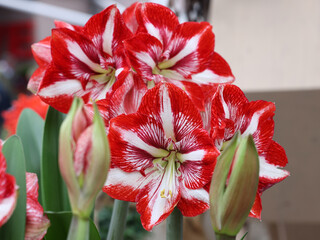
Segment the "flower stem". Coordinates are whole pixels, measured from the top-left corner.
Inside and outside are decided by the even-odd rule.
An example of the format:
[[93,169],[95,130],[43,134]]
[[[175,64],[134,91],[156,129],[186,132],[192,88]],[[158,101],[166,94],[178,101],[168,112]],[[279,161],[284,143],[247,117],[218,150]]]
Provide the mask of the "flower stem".
[[216,233],[215,234],[216,240],[234,240],[237,238],[234,236],[230,236],[222,234]]
[[69,226],[68,238],[66,239],[71,240],[89,240],[89,219],[82,218],[76,215],[73,215],[70,227]]
[[166,239],[169,240],[182,240],[183,238],[183,217],[179,209],[176,207],[167,219],[166,222]]
[[128,213],[129,202],[119,200],[115,200],[114,203],[112,215],[108,234],[107,239],[108,240],[122,240],[124,231],[125,230],[127,213]]

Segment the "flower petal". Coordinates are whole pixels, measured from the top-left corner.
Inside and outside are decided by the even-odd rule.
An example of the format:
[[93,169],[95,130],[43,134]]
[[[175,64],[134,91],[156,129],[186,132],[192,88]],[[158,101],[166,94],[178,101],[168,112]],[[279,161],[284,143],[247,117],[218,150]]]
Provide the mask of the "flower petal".
[[147,168],[153,166],[152,161],[156,158],[160,158],[168,155],[167,151],[162,149],[166,147],[166,141],[164,137],[164,133],[161,125],[156,120],[137,113],[138,114],[121,115],[111,120],[109,132],[109,138],[112,156],[112,161],[123,170],[128,172],[137,171],[143,171]]
[[153,70],[156,66],[160,59],[162,52],[162,45],[160,41],[154,37],[148,34],[140,33],[134,37],[125,41],[125,46],[131,63],[133,68],[143,77],[152,80]]
[[103,191],[113,198],[125,201],[135,202],[140,189],[144,187],[149,182],[149,178],[153,177],[154,172],[150,172],[143,176],[139,171],[133,172],[127,172],[123,171],[119,168],[115,167],[111,167],[109,171],[107,180],[103,189]]
[[211,112],[211,130],[210,132],[212,137],[215,141],[217,147],[220,149],[224,140],[230,140],[236,131],[235,127],[235,123],[239,116],[238,112],[240,107],[249,102],[242,91],[236,85],[227,85],[223,86],[218,89],[212,101]]
[[43,66],[47,65],[52,61],[51,52],[51,45],[50,47],[51,40],[51,36],[47,37],[37,43],[32,44],[31,48],[32,50],[33,55],[37,63],[40,67]]
[[175,191],[171,192],[171,197],[167,198],[162,196],[162,192],[167,186],[165,181],[163,181],[163,176],[159,173],[151,179],[149,183],[144,186],[140,191],[137,197],[137,205],[136,205],[138,213],[141,215],[141,222],[144,228],[149,232],[153,227],[153,226],[158,224],[168,217],[175,207],[180,199],[180,186],[179,188],[180,183],[178,178],[174,178]]
[[144,3],[137,6],[136,15],[137,21],[139,25],[138,32],[145,32],[153,36],[159,40],[163,45],[166,48],[176,27],[177,27],[179,23],[178,19],[174,13],[168,8],[159,4],[151,3]]
[[126,25],[131,31],[132,33],[136,33],[137,29],[138,29],[138,25],[136,17],[136,13],[137,7],[142,3],[136,2],[135,2],[125,10],[122,14],[122,16]]
[[180,167],[180,170],[183,176],[184,180],[185,187],[192,189],[197,189],[201,188],[205,185],[211,181],[212,175],[219,152],[216,148],[205,130],[201,129],[196,129],[181,141],[177,143],[179,150],[177,157],[182,163]]
[[97,14],[90,18],[84,27],[84,31],[87,36],[92,40],[96,48],[108,55],[113,57],[115,51],[118,47],[122,47],[122,41],[130,37],[131,37],[131,32],[126,26],[116,5],[111,5],[103,11]]
[[217,83],[221,84],[224,83],[229,83],[233,82],[235,78],[234,77],[231,70],[229,65],[228,64],[218,53],[214,52],[210,60],[206,69],[201,72],[192,75],[191,77],[193,82],[200,84]]
[[0,177],[0,188],[1,186],[0,195],[0,227],[9,220],[15,208],[18,196],[17,193],[17,188],[15,179],[13,176],[3,173],[5,174]]
[[84,87],[91,76],[98,73],[104,73],[105,71],[99,64],[99,53],[97,49],[91,41],[84,35],[74,31],[65,28],[61,28],[52,30],[52,40],[51,44],[53,61],[55,64],[56,68],[60,70],[67,78],[72,79],[80,79]]
[[258,188],[261,192],[267,189],[277,183],[283,180],[291,174],[287,171],[280,168],[276,165],[268,163],[265,159],[264,157],[259,157],[260,166],[259,177],[259,186]]
[[242,135],[246,136],[250,134],[253,136],[255,144],[259,154],[261,154],[268,149],[270,143],[272,139],[274,131],[274,123],[273,119],[275,108],[274,103],[258,100],[260,101],[255,101],[245,104],[241,109],[240,107],[239,116],[235,123],[236,129],[240,130]]
[[191,79],[191,75],[203,71],[206,67],[214,48],[214,36],[211,25],[209,23],[201,22],[203,23],[188,22],[179,25],[173,35],[168,46],[164,48],[165,50],[163,54],[166,58],[166,61],[162,62],[161,65],[167,66],[165,70],[161,71],[163,75],[172,74],[175,72],[182,76],[184,79],[176,79],[178,80]]
[[27,198],[26,219],[25,240],[41,240],[45,235],[50,224],[49,219],[44,214],[42,206],[38,203],[38,179],[36,174],[27,172],[26,175],[26,182]]
[[261,203],[261,193],[257,192],[256,197],[251,210],[249,216],[252,217],[259,219],[261,219],[262,204]]
[[194,129],[198,128],[202,128],[202,120],[200,115],[198,111],[192,102],[188,97],[184,91],[170,83],[160,83],[152,89],[148,91],[142,100],[140,107],[138,111],[140,113],[151,116],[159,121],[163,126],[165,133],[166,137],[178,142],[179,141],[186,136],[188,136]]
[[184,184],[180,184],[181,194],[181,198],[177,206],[183,215],[189,217],[193,217],[203,213],[204,212],[209,209],[209,192],[202,188],[198,189],[189,189],[184,186]]

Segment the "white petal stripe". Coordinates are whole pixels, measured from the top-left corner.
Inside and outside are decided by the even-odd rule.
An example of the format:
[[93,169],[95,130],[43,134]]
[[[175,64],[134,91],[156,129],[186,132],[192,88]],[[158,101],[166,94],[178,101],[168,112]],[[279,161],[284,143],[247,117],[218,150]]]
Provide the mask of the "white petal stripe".
[[233,81],[235,79],[231,76],[220,76],[216,74],[212,71],[208,69],[205,70],[199,73],[195,74],[192,75],[192,82],[198,83],[199,84],[218,83],[222,84],[223,83],[228,83]]
[[279,168],[278,167],[278,166],[273,165],[266,162],[265,158],[261,157],[259,157],[260,165],[259,177],[263,177],[271,179],[278,179],[283,178],[288,176],[289,174],[288,172]]
[[165,132],[165,134],[168,139],[171,138],[174,142],[175,140],[174,127],[173,122],[174,124],[174,118],[172,110],[171,101],[170,97],[169,96],[168,89],[165,84],[161,86],[162,89],[163,90],[159,92],[162,93],[162,97],[160,94],[160,117],[162,121],[163,128]]
[[146,64],[152,69],[156,66],[156,64],[152,57],[150,56],[148,52],[137,52],[139,53],[135,53],[136,58],[141,62],[145,63]]
[[136,133],[131,131],[127,131],[120,128],[117,128],[118,131],[121,136],[122,139],[127,142],[134,145],[134,146],[147,152],[151,155],[156,158],[160,157],[164,157],[168,155],[168,153],[166,150],[159,148],[154,147],[148,144],[138,137]]
[[250,123],[245,131],[245,132],[241,135],[246,136],[250,134],[254,134],[257,130],[258,124],[259,124],[259,120],[260,118],[263,114],[269,107],[270,106],[266,106],[266,107],[254,113],[251,119]]
[[87,65],[89,67],[94,71],[97,72],[101,72],[101,73],[105,71],[106,70],[102,69],[100,65],[91,61],[88,57],[83,51],[79,45],[75,42],[68,40],[66,40],[67,46],[68,49],[70,53],[80,61]]
[[[200,37],[200,34],[194,35],[191,39],[187,40],[187,43],[181,51],[176,55],[172,58],[168,60],[169,61],[171,66],[175,65],[176,63],[188,55],[195,52],[197,50]],[[183,42],[186,40],[183,38],[179,38],[181,39],[175,39],[172,41]]]
[[81,83],[77,80],[67,80],[63,81],[60,81],[41,89],[38,94],[43,97],[55,97],[61,95],[72,95],[83,90],[82,87]]
[[103,51],[112,56],[112,46],[114,30],[115,18],[116,10],[117,9],[113,8],[110,13],[109,19],[108,19],[106,23],[105,30],[102,36],[103,42]]
[[16,194],[12,194],[11,196],[6,198],[1,201],[0,202],[0,223],[1,221],[1,220],[7,218],[12,212],[16,202]]
[[201,161],[204,157],[205,155],[205,151],[203,150],[197,150],[195,151],[194,151],[184,154],[177,153],[177,158],[182,162],[187,160],[190,161]]

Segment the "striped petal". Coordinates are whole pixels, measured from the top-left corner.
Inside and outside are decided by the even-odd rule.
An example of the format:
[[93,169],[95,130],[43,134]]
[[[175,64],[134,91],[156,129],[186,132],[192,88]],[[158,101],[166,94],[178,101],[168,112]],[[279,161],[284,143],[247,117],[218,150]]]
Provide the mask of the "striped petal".
[[27,203],[26,214],[26,223],[25,236],[25,240],[39,240],[43,239],[44,235],[45,235],[50,224],[49,219],[45,215],[42,207],[38,201],[38,182],[37,175],[33,173],[28,173],[27,171],[26,176]]
[[121,115],[111,120],[109,132],[109,138],[112,155],[112,160],[118,167],[127,172],[138,171],[143,171],[153,165],[152,161],[156,158],[161,158],[167,156],[168,152],[165,149],[167,145],[163,129],[159,122],[142,114],[130,114],[129,116]]
[[202,129],[196,129],[181,141],[177,143],[179,150],[177,157],[182,163],[180,167],[180,171],[184,177],[184,185],[189,189],[198,189],[204,187],[207,183],[211,181],[212,175],[219,152],[215,147],[213,143],[209,137],[206,131]]
[[210,58],[210,61],[208,61],[206,69],[201,72],[192,75],[191,78],[193,82],[200,84],[217,83],[221,84],[226,83],[232,83],[235,79],[233,75],[229,65],[228,64],[218,53],[214,52]]
[[28,83],[27,89],[31,91],[31,92],[36,93],[38,90],[41,82],[45,74],[46,70],[48,66],[51,62],[52,61],[51,50],[51,44],[50,46],[51,41],[51,37],[46,37],[46,38],[37,43],[33,44],[31,47],[34,58],[39,66],[36,70],[32,75]]
[[2,146],[3,142],[0,138],[0,227],[8,221],[12,214],[15,208],[18,196],[17,192],[18,186],[16,185],[16,181],[14,177],[6,173],[6,160],[3,155],[1,151],[2,151]]
[[150,171],[144,175],[137,171],[135,172],[127,172],[123,171],[119,168],[115,167],[111,167],[109,171],[107,180],[103,189],[103,191],[113,198],[125,201],[135,202],[137,196],[139,192],[154,176],[154,171]]
[[[166,60],[159,65],[159,68],[165,69],[161,71],[162,75],[170,78],[172,76],[176,79],[180,80],[187,79],[191,79],[191,75],[205,70],[206,65],[209,60],[214,48],[214,36],[211,25],[205,22],[199,23],[192,22],[188,22],[179,25],[173,35],[168,46],[164,48],[165,50],[163,54],[165,56]],[[178,79],[179,75],[182,76],[182,79]]]
[[192,102],[188,97],[184,91],[170,83],[162,83],[157,85],[152,89],[147,92],[143,99],[138,111],[139,113],[151,116],[159,121],[162,125],[164,129],[165,135],[168,139],[172,138],[171,139],[178,142],[183,138],[189,135],[194,129],[203,127],[201,117],[198,111]]
[[212,101],[211,112],[211,135],[219,149],[221,148],[223,141],[231,139],[235,132],[235,123],[240,117],[238,113],[240,107],[249,102],[245,96],[241,89],[234,85],[226,85],[219,88]]
[[275,108],[274,103],[263,101],[254,101],[246,104],[241,108],[239,112],[240,117],[235,121],[236,130],[240,130],[241,134],[245,136],[250,134],[253,136],[255,144],[260,155],[267,150],[272,139],[274,131],[274,123],[273,119]]
[[180,199],[180,186],[178,178],[174,178],[175,191],[172,191],[170,198],[162,197],[161,198],[163,189],[166,189],[167,185],[166,181],[162,180],[164,179],[163,174],[157,174],[151,179],[149,183],[142,188],[137,196],[137,203],[136,207],[138,212],[141,216],[141,222],[144,228],[148,231],[152,230],[153,226],[158,224],[168,217],[175,207]]
[[207,210],[209,209],[209,192],[202,188],[198,189],[190,189],[184,186],[182,183],[180,187],[181,191],[181,198],[177,206],[183,215],[189,217],[193,217],[203,213]]
[[110,56],[114,56],[114,52],[118,47],[122,47],[122,41],[130,37],[131,37],[131,32],[126,26],[116,5],[112,5],[103,11],[97,14],[90,18],[84,27],[84,31],[85,35],[89,37],[92,41],[96,48],[100,51]]
[[156,38],[148,34],[140,33],[134,37],[125,41],[125,46],[132,66],[135,70],[139,74],[144,78],[151,80],[153,79],[153,71],[160,60],[161,55],[163,51],[162,45],[160,41]]
[[252,217],[259,219],[261,219],[262,204],[261,203],[261,193],[257,192],[256,197],[251,210],[250,211],[249,216]]
[[138,7],[142,3],[136,2],[135,3],[128,7],[122,14],[122,16],[126,25],[131,31],[132,33],[136,33],[136,32],[138,28],[138,23],[136,17],[136,11]]
[[31,47],[34,58],[39,66],[41,66],[39,67],[47,65],[52,61],[51,52],[51,47],[50,45],[51,41],[51,37],[49,36],[42,40],[37,43],[34,44],[33,43]]
[[145,32],[153,36],[159,40],[165,48],[167,47],[174,31],[179,23],[178,19],[174,13],[168,8],[164,6],[158,4],[152,3],[144,3],[137,6],[136,15],[137,20],[139,27],[137,32]]
[[85,87],[91,76],[100,73],[104,73],[107,71],[101,68],[100,64],[99,55],[98,49],[94,45],[86,36],[82,34],[65,28],[55,29],[52,32],[52,41],[51,45],[52,51],[52,57],[56,67],[59,71],[63,72],[64,76],[69,79],[79,79],[84,87]]
[[15,178],[10,175],[6,174],[0,178],[0,227],[8,221],[12,214],[15,208],[18,196],[17,193],[17,188]]

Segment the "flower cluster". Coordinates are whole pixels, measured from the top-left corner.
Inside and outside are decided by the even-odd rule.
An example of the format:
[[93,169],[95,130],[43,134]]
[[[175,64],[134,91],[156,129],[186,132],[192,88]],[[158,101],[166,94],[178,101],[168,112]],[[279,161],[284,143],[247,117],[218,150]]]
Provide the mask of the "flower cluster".
[[209,187],[217,158],[227,142],[239,131],[242,136],[252,135],[258,151],[260,164],[259,185],[251,215],[260,219],[261,211],[260,195],[266,189],[287,177],[289,173],[279,168],[286,165],[287,159],[283,148],[272,139],[274,126],[273,118],[275,107],[273,103],[262,101],[249,102],[240,89],[232,84],[234,77],[228,64],[214,49],[215,40],[211,25],[205,22],[197,23],[193,22],[179,23],[178,18],[169,8],[153,3],[135,3],[121,14],[114,4],[95,15],[83,27],[57,22],[51,36],[33,45],[33,52],[39,66],[30,80],[28,87],[49,105],[64,113],[68,112],[74,97],[82,98],[87,116],[93,116],[92,101],[96,102],[107,127],[111,150],[111,165],[107,181],[103,190],[112,197],[122,200],[136,202],[144,228],[149,230],[162,221],[177,207],[184,216],[195,216],[209,209]]

